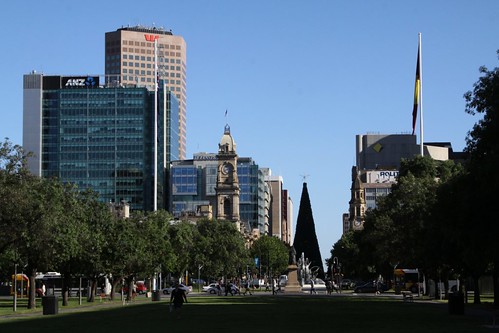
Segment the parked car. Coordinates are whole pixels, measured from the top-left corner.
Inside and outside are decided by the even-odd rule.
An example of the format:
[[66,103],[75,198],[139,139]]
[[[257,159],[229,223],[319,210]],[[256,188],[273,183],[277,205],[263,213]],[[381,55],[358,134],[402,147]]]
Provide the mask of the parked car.
[[[189,294],[189,292],[192,292],[192,286],[187,286],[183,284],[179,284],[180,289],[185,290],[183,291],[187,294]],[[164,288],[162,291],[164,295],[169,295],[175,288],[175,286],[171,286],[167,288]]]
[[286,275],[281,275],[279,279],[279,285],[282,287],[286,286],[288,280],[288,276]]
[[[212,283],[207,286],[203,286],[203,290],[201,291],[211,294],[217,294],[219,289],[217,283]],[[222,290],[222,287],[220,287],[220,290]]]
[[350,279],[342,279],[341,284],[341,289],[345,290],[349,289],[353,289],[356,285],[354,281]]
[[[206,292],[210,294],[218,294],[219,292],[224,294],[225,293],[225,289],[224,285],[219,286],[219,284],[217,283],[213,283],[208,286],[204,286],[203,288],[203,292]],[[239,292],[239,288],[235,285],[231,283],[229,285],[229,291],[232,295],[240,293]]]
[[[319,278],[315,278],[314,281],[314,287],[316,292],[325,292],[326,290],[326,286],[325,282],[321,279]],[[311,285],[310,281],[307,281],[302,287],[302,291],[305,292],[310,292],[311,286]]]
[[[376,293],[378,290],[376,283],[377,282],[369,282],[362,285],[356,286],[354,289],[354,293]],[[384,284],[379,284],[380,292],[386,291],[387,290],[387,286]]]
[[202,279],[191,279],[192,284],[195,284],[204,285],[205,283],[206,282]]

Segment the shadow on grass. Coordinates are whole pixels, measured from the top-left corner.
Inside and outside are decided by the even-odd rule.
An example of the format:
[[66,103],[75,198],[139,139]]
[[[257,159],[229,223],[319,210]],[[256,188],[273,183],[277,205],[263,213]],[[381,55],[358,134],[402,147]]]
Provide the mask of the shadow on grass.
[[90,332],[94,333],[107,332],[138,332],[146,330],[156,332],[260,332],[301,332],[316,331],[405,333],[412,332],[488,332],[476,318],[448,315],[446,307],[425,304],[405,303],[399,300],[384,300],[337,297],[326,297],[288,296],[282,297],[191,297],[188,304],[184,305],[179,319],[176,312],[170,313],[168,302],[148,302],[136,305],[116,306],[109,308],[96,308],[92,311],[13,319],[0,322],[0,332],[35,332],[68,333]]

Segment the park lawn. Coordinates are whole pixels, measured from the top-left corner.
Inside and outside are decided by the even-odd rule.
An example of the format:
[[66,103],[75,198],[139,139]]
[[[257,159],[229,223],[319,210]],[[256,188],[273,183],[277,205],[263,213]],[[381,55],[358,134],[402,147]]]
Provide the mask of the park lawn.
[[449,315],[445,304],[404,303],[400,299],[344,297],[313,297],[308,295],[292,296],[272,296],[192,297],[183,307],[180,320],[175,312],[170,313],[168,303],[165,298],[161,302],[140,301],[130,305],[94,306],[91,312],[89,308],[84,311],[54,315],[19,317],[15,319],[4,318],[0,320],[0,332],[49,332],[53,333],[62,332],[69,333],[90,332],[94,333],[105,332],[138,332],[146,330],[156,332],[252,332],[301,332],[314,331],[406,333],[413,332],[490,332],[482,325],[488,323],[483,318]]

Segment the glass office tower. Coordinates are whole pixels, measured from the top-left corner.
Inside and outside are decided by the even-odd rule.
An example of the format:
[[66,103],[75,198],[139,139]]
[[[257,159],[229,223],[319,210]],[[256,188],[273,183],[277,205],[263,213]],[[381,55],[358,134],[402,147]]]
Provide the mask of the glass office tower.
[[[99,76],[64,77],[60,76],[45,76],[41,74],[32,73],[24,76],[24,112],[23,145],[25,149],[34,153],[34,158],[30,159],[28,165],[33,174],[45,177],[55,177],[64,182],[74,183],[81,189],[90,188],[98,193],[102,202],[127,202],[132,210],[152,210],[154,206],[154,143],[155,139],[154,92],[144,87],[101,86]],[[158,185],[157,204],[158,209],[165,208],[166,188],[165,171],[171,161],[179,157],[178,140],[178,102],[174,94],[166,91],[158,91],[157,143],[158,171],[156,180]]]

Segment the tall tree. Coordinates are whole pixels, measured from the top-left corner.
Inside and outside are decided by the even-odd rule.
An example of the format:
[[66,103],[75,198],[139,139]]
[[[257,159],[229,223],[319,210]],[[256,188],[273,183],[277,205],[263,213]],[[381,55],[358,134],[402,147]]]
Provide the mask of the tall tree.
[[204,252],[203,272],[210,277],[218,277],[223,276],[230,278],[238,276],[243,266],[247,262],[248,252],[245,246],[244,238],[232,222],[226,221],[204,220],[198,222],[199,237],[198,245],[200,250]]
[[469,169],[475,192],[476,204],[474,217],[475,223],[473,227],[483,231],[481,236],[483,245],[487,247],[484,253],[490,254],[494,265],[494,304],[499,306],[499,244],[495,238],[499,231],[499,227],[496,221],[499,211],[499,206],[496,201],[496,190],[499,186],[499,142],[499,67],[489,71],[486,67],[481,67],[480,71],[482,75],[474,85],[473,90],[465,93],[466,107],[465,111],[473,116],[479,114],[482,118],[476,123],[468,134],[466,150],[470,153]]
[[250,250],[250,252],[253,258],[258,257],[262,266],[268,267],[274,277],[281,274],[285,272],[287,268],[289,259],[289,250],[285,243],[276,237],[272,236],[268,236],[264,235],[254,242]]
[[311,264],[310,267],[317,267],[317,273],[318,277],[324,278],[324,268],[316,233],[314,220],[308,191],[307,187],[307,183],[304,182],[300,202],[295,235],[293,243],[298,257],[304,254],[305,258],[308,258]]

